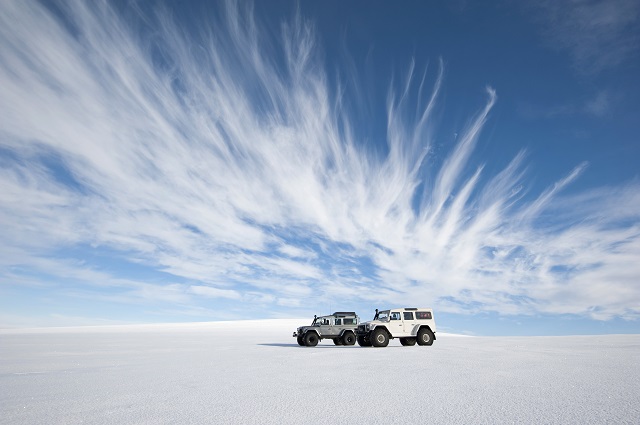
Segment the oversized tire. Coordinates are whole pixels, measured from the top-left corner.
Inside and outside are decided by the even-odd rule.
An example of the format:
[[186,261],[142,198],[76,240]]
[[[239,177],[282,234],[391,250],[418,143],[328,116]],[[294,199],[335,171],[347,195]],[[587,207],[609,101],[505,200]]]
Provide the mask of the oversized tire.
[[345,332],[342,338],[342,343],[347,346],[351,346],[355,344],[356,340],[356,338],[353,332],[347,331],[349,332]]
[[303,340],[303,335],[298,335],[297,337],[297,341],[298,345],[303,346],[305,345],[304,338]]
[[372,345],[370,340],[363,335],[358,335],[357,337],[357,341],[360,346],[363,347],[371,347]]
[[371,338],[371,342],[374,347],[386,347],[389,343],[389,336],[385,329],[375,329],[372,333]]
[[411,338],[407,337],[409,338],[400,338],[400,342],[402,346],[414,346],[416,343],[416,338]]
[[307,332],[304,337],[304,340],[305,346],[309,347],[313,347],[317,345],[319,341],[318,335],[315,332],[311,331],[312,332]]
[[432,345],[434,340],[434,336],[431,330],[427,328],[423,328],[418,331],[417,340],[418,345],[425,346],[430,346]]
[[342,339],[338,337],[334,338],[333,339],[334,345],[338,346],[339,345],[343,345]]

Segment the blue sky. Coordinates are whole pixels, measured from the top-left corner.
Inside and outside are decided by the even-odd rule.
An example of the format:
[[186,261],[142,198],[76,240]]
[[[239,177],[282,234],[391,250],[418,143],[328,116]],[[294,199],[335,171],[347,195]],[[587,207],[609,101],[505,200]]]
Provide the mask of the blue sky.
[[304,316],[350,309],[369,319],[376,307],[433,306],[441,331],[489,335],[521,335],[640,332],[640,164],[639,3],[633,0],[488,2],[310,2],[72,2],[0,2],[0,327],[228,320]]

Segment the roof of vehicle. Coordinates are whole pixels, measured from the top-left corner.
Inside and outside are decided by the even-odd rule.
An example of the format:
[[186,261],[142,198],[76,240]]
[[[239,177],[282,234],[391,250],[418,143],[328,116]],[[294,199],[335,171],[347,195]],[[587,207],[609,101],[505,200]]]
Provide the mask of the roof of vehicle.
[[427,310],[433,310],[430,308],[418,308],[413,307],[409,308],[395,308],[383,310],[380,311],[403,310],[408,311]]
[[352,316],[356,316],[356,313],[354,312],[334,312],[332,315],[332,316],[337,317]]

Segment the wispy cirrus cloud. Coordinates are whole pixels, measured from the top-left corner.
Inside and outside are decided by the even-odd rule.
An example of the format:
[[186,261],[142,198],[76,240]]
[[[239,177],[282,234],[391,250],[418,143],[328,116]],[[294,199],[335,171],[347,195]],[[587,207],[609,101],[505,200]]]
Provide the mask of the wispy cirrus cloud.
[[524,103],[520,104],[518,108],[519,114],[525,118],[533,120],[542,118],[547,119],[565,118],[575,116],[586,116],[600,118],[609,116],[613,113],[616,102],[621,96],[608,90],[600,90],[589,98],[551,105],[543,106]]
[[96,294],[108,287],[111,300],[171,303],[196,312],[202,299],[220,299],[227,305],[301,307],[325,298],[351,299],[353,303],[413,304],[417,299],[452,312],[496,311],[507,314],[572,313],[600,318],[637,317],[639,312],[640,192],[637,182],[612,190],[597,189],[563,198],[563,189],[584,172],[586,164],[579,165],[538,195],[528,192],[523,151],[499,174],[487,176],[482,166],[470,170],[471,158],[498,95],[491,89],[441,165],[430,154],[437,133],[434,115],[442,85],[442,63],[428,95],[423,78],[411,66],[401,87],[389,90],[386,146],[373,148],[362,141],[350,118],[352,114],[330,83],[317,49],[312,25],[299,17],[282,26],[281,40],[269,40],[251,13],[229,2],[211,27],[193,39],[164,12],[148,17],[156,30],[152,38],[137,32],[105,2],[70,1],[59,5],[56,13],[36,2],[3,2],[0,6],[0,198],[2,280],[6,282],[46,281],[62,289],[71,276],[75,289]]
[[539,17],[544,29],[544,34],[550,45],[560,50],[568,52],[578,70],[585,74],[594,74],[618,66],[637,54],[640,37],[638,26],[640,18],[640,4],[634,0],[546,0],[534,2],[534,8],[540,10]]

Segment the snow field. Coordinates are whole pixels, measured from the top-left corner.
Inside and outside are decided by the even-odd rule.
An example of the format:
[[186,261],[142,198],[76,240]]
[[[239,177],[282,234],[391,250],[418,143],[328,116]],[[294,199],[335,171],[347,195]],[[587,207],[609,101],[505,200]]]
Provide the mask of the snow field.
[[460,337],[438,333],[433,347],[403,347],[394,339],[387,348],[343,347],[325,339],[315,348],[299,347],[291,333],[309,320],[278,320],[162,325],[18,330],[0,330],[0,424],[153,424],[164,423],[199,424],[225,423],[240,424],[277,424],[324,423],[328,424],[473,423],[640,423],[640,335],[549,337]]

